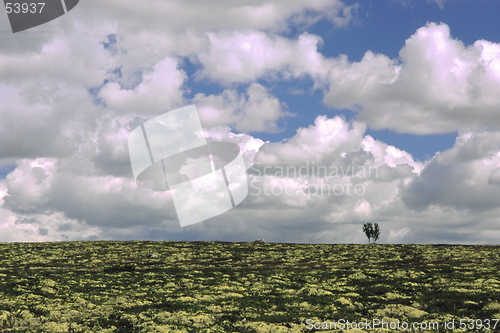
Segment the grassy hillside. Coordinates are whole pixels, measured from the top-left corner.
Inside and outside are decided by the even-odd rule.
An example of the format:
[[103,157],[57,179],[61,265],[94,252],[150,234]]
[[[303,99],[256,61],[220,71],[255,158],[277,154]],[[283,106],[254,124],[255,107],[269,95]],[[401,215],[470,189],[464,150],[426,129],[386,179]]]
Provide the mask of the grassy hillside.
[[[391,323],[439,323],[439,329],[412,329],[407,332],[463,332],[467,331],[500,332],[500,271],[500,246],[404,245],[311,244],[195,242],[126,242],[103,241],[97,242],[23,243],[0,243],[0,332],[262,332],[310,332],[323,325],[345,321]],[[333,332],[400,332],[404,329],[395,329],[347,330],[338,326]],[[443,328],[445,322],[454,324],[455,330]],[[147,254],[158,254],[157,258],[149,258]]]

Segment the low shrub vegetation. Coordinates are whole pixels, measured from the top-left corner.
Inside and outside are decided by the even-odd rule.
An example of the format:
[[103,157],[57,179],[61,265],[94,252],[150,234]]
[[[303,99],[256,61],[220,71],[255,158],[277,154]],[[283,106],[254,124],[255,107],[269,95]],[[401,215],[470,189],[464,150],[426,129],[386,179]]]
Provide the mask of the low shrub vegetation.
[[[319,244],[245,243],[208,242],[103,242],[11,243],[0,243],[0,332],[248,332],[312,332],[306,328],[306,320],[343,320],[355,321],[379,319],[408,321],[447,321],[465,319],[500,319],[500,246],[410,245]],[[390,332],[386,330],[370,330],[370,332]],[[483,328],[480,332],[496,332]],[[147,253],[159,255],[152,259]],[[358,330],[342,332],[364,332]]]

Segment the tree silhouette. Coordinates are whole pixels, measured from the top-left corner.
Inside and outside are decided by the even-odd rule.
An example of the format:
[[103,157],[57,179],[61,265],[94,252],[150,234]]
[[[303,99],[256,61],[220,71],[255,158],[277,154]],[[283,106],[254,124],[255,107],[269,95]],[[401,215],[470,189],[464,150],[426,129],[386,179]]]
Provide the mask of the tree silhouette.
[[367,223],[363,225],[363,231],[367,237],[368,238],[368,242],[370,245],[371,234],[372,236],[373,231],[373,227],[371,223]]
[[372,238],[374,243],[377,243],[375,242],[379,239],[380,233],[380,229],[378,223],[375,223],[374,226],[372,234]]
[[368,238],[368,242],[370,245],[370,239],[373,239],[374,244],[379,238],[380,236],[380,229],[378,223],[375,223],[374,225],[371,223],[365,223],[363,226],[363,231],[367,237]]

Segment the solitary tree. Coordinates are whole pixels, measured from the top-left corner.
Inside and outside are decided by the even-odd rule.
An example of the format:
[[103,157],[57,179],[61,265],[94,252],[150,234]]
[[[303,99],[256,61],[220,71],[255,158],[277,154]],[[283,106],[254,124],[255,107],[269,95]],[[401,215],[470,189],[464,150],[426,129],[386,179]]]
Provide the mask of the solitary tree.
[[378,223],[375,223],[374,226],[372,236],[374,244],[375,243],[377,243],[375,242],[379,239],[380,233],[380,229]]
[[363,225],[363,231],[367,237],[368,239],[369,245],[370,243],[370,239],[373,239],[374,243],[379,239],[380,233],[380,229],[378,223],[375,223],[374,225],[371,223],[367,223]]
[[371,223],[365,223],[363,226],[363,231],[367,237],[368,239],[369,245],[370,243],[371,236],[373,232],[373,227]]

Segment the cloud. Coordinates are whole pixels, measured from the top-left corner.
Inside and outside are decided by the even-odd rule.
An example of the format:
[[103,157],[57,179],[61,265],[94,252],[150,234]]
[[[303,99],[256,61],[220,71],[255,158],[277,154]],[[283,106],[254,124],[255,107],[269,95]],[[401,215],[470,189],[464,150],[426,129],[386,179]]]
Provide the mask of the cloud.
[[[324,229],[338,223],[354,224],[379,218],[381,213],[395,202],[403,179],[416,177],[415,169],[402,170],[412,164],[418,169],[419,164],[414,162],[408,154],[364,135],[364,124],[350,123],[340,117],[330,118],[323,116],[317,118],[314,125],[299,129],[296,135],[286,142],[272,144],[263,142],[247,134],[233,134],[228,127],[220,126],[212,127],[206,131],[207,137],[220,141],[234,142],[240,146],[247,167],[259,170],[266,166],[286,165],[300,167],[316,160],[316,164],[346,168],[331,180],[325,177],[279,177],[274,174],[258,175],[250,169],[249,178],[252,193],[257,188],[263,190],[259,195],[251,194],[241,205],[222,215],[181,231],[175,213],[169,193],[150,191],[136,187],[130,175],[109,175],[112,169],[129,162],[123,160],[122,144],[131,124],[126,117],[102,122],[95,141],[84,146],[76,156],[48,159],[44,158],[19,160],[15,170],[4,180],[2,214],[6,219],[2,227],[10,232],[7,240],[17,237],[28,240],[101,239],[127,239],[169,237],[192,237],[196,239],[215,239],[240,235],[243,229],[248,236],[277,238],[276,230],[290,230],[279,233],[283,240],[325,239]],[[363,185],[363,195],[307,193],[303,191],[320,185],[334,186]],[[350,170],[355,166],[377,166],[386,168],[383,178],[353,177]],[[308,222],[310,231],[301,238],[292,232],[302,228]],[[277,190],[280,186],[294,193],[266,194],[264,189]],[[232,220],[238,216],[239,226],[221,233]],[[109,154],[109,160],[99,159],[102,153]],[[357,237],[341,239],[357,241]]]
[[[360,62],[350,62],[347,57],[327,58],[321,54],[322,37],[300,32],[321,19],[330,20],[335,27],[344,27],[356,18],[356,5],[348,6],[337,0],[202,3],[190,1],[156,2],[146,5],[136,2],[87,0],[63,19],[51,21],[50,28],[63,33],[20,36],[0,44],[0,162],[17,166],[0,183],[0,240],[148,239],[243,240],[262,238],[277,241],[367,242],[360,225],[367,221],[378,222],[382,228],[381,242],[415,242],[441,240],[479,242],[498,239],[497,215],[500,211],[495,201],[500,181],[496,108],[500,73],[498,44],[480,40],[468,46],[452,38],[445,24],[427,24],[408,39],[397,60],[368,51]],[[193,102],[197,104],[209,138],[239,144],[246,165],[251,193],[241,205],[206,222],[180,229],[170,193],[138,188],[133,180],[126,142],[130,131],[151,117]],[[304,78],[312,79],[315,88],[324,87],[324,102],[331,107],[350,107],[359,113],[355,121],[321,115],[283,142],[265,142],[247,133],[280,131],[288,115],[287,107],[267,84]],[[416,133],[438,133],[461,130],[456,146],[424,163],[416,162],[409,153],[366,135],[367,126]],[[190,91],[208,82],[226,87],[222,92]],[[286,174],[287,169],[305,172],[306,176]],[[481,233],[466,235],[470,228],[481,228]],[[318,167],[325,167],[329,176],[317,174]]]
[[317,50],[322,41],[319,36],[303,33],[295,40],[259,31],[249,31],[251,32],[213,33],[208,33],[210,44],[209,49],[200,53],[197,57],[203,68],[197,75],[201,78],[205,78],[228,85],[232,83],[245,83],[254,81],[262,77],[271,77],[275,76],[287,79],[308,75],[319,76],[326,66],[324,57]]
[[0,139],[2,143],[0,147],[0,155],[4,158],[19,158],[58,157],[71,155],[86,138],[86,134],[93,121],[92,116],[96,109],[92,102],[87,90],[71,86],[62,86],[42,83],[38,84],[28,82],[22,86],[0,84],[0,98],[3,102],[0,106]]
[[[139,3],[114,0],[103,3],[99,1],[93,0],[88,2],[84,8],[89,11],[86,15],[91,15],[90,11],[98,8],[99,16],[118,22],[118,29],[130,32],[145,30],[153,31],[160,30],[177,33],[189,30],[197,31],[218,30],[239,30],[252,29],[281,31],[289,29],[288,20],[293,20],[296,24],[311,20],[328,19],[338,26],[344,26],[352,20],[357,5],[348,6],[338,0],[299,0],[249,1],[242,1],[237,3],[223,2],[214,3],[210,2],[202,3],[193,0],[185,1],[177,0],[166,3],[159,1],[153,2],[145,6]],[[95,16],[95,12],[91,13]]]
[[500,132],[463,132],[457,139],[453,148],[437,154],[425,167],[418,178],[413,179],[403,193],[402,198],[408,207],[415,210],[421,210],[431,206],[449,207],[460,211],[467,210],[474,211],[478,213],[500,208],[498,198],[500,194],[500,188],[497,181],[500,164]]
[[52,212],[62,212],[66,217],[87,223],[88,225],[125,227],[139,223],[145,225],[153,225],[165,219],[175,218],[174,210],[165,205],[169,197],[168,192],[150,192],[136,187],[132,179],[109,176],[97,176],[82,175],[82,170],[73,170],[71,161],[60,161],[40,158],[35,160],[22,160],[14,171],[8,174],[6,178],[7,191],[4,199],[4,207],[20,214],[39,214],[46,215]]
[[[107,67],[115,65],[109,58],[95,36],[67,38],[63,35],[54,35],[36,52],[28,49],[23,53],[6,53],[0,50],[0,121],[0,157],[5,158],[38,158],[71,156],[88,137],[97,113],[102,110],[96,105],[89,91],[93,86],[101,84],[108,76]],[[95,50],[91,52],[85,46],[92,46]]]
[[25,160],[13,171],[6,177],[7,181],[8,195],[4,200],[8,207],[14,210],[25,212],[32,212],[41,210],[47,203],[49,199],[48,194],[52,180],[57,167],[55,159],[45,159],[43,158],[32,161]]
[[388,239],[391,243],[401,243],[402,241],[405,237],[411,230],[409,228],[405,227],[398,230],[391,229],[389,232]]
[[[128,78],[138,71],[150,68],[165,57],[195,57],[208,47],[210,42],[208,37],[210,33],[226,33],[250,31],[260,31],[268,33],[281,33],[288,32],[294,27],[302,29],[320,20],[328,20],[336,27],[344,27],[356,18],[357,5],[346,5],[340,0],[291,0],[225,2],[170,1],[166,3],[158,1],[145,5],[128,1],[113,0],[106,2],[91,0],[84,4],[80,4],[77,11],[64,20],[55,20],[51,22],[54,30],[77,34],[83,38],[99,38],[103,45],[109,44],[108,36],[113,36],[114,44],[107,47],[121,67],[123,76]],[[79,43],[84,54],[97,48],[84,42]]]
[[[40,39],[46,41],[36,50],[24,49],[24,53],[15,53],[5,52],[0,47],[0,73],[2,77],[1,83],[8,83],[39,84],[43,87],[50,87],[63,82],[81,87],[90,87],[100,84],[106,76],[106,68],[114,62],[107,56],[103,47],[99,43],[101,38],[94,36],[81,36],[77,35],[70,39],[60,35],[53,35],[52,38]],[[85,47],[91,48],[91,51]]]
[[446,0],[427,0],[427,2],[435,2],[442,10],[444,7],[444,3],[445,5]]
[[[71,156],[55,158],[43,158],[18,160],[16,168],[0,181],[0,216],[4,217],[1,228],[7,232],[0,238],[2,241],[27,240],[37,241],[87,239],[130,239],[158,237],[151,230],[168,230],[172,234],[181,233],[170,192],[154,191],[140,188],[133,181],[128,154],[126,143],[132,121],[127,122],[126,117],[102,121],[95,142],[89,142]],[[248,135],[231,133],[229,127],[214,127],[207,131],[207,137],[220,141],[234,142],[240,146],[246,164],[252,164],[256,152],[263,142]]]
[[232,132],[231,128],[224,126],[220,126],[216,127],[212,127],[204,130],[205,136],[210,141],[226,142],[230,142],[238,145],[241,153],[243,157],[245,165],[248,168],[253,165],[255,161],[255,157],[260,149],[264,145],[264,141],[247,134],[242,133],[236,134]]
[[233,125],[236,130],[242,132],[276,132],[280,130],[277,121],[285,117],[293,115],[286,111],[286,105],[273,96],[269,95],[265,87],[257,83],[252,83],[248,88],[245,94],[240,94],[234,90],[224,90],[222,94],[208,96],[201,93],[195,95],[193,101],[197,107],[203,127],[209,127],[225,125]]
[[184,85],[187,77],[184,71],[180,69],[176,59],[166,58],[154,65],[152,69],[141,74],[142,78],[140,82],[134,87],[130,89],[124,88],[117,82],[108,82],[99,90],[99,97],[110,107],[121,111],[130,112],[137,114],[154,114],[165,110],[174,109],[181,106],[185,89]]
[[[206,132],[209,138],[237,143],[242,150],[249,173],[250,194],[243,203],[227,213],[194,226],[182,229],[178,226],[169,193],[149,192],[136,186],[131,177],[110,176],[92,166],[92,154],[86,153],[88,161],[72,158],[24,160],[0,184],[4,199],[0,215],[5,218],[2,228],[7,232],[1,240],[36,240],[96,239],[205,239],[265,238],[280,241],[343,242],[367,242],[361,231],[362,223],[376,221],[382,226],[382,242],[470,242],[475,243],[494,242],[495,218],[500,210],[494,201],[498,194],[495,179],[500,162],[497,151],[500,140],[497,132],[461,133],[454,148],[435,156],[433,160],[425,163],[415,162],[408,153],[374,139],[364,133],[365,125],[338,117],[330,118],[322,116],[316,119],[314,124],[298,130],[295,136],[280,143],[265,143],[247,134],[233,134],[228,127],[213,127]],[[372,177],[352,176],[351,168],[361,166],[366,169],[377,167]],[[319,166],[336,167],[338,176],[324,177],[317,172]],[[467,234],[471,223],[481,218],[481,232],[472,236]],[[304,176],[290,174],[279,175],[279,166],[300,170]],[[123,126],[118,122],[111,125],[108,121],[109,132],[119,135],[106,139],[121,142],[119,132],[112,126]],[[329,187],[334,191],[321,193],[317,189]],[[363,191],[354,194],[355,185],[362,186]],[[439,192],[443,187],[455,194]],[[332,192],[343,188],[344,193]],[[346,192],[350,183],[351,195]]]
[[282,142],[266,144],[260,149],[256,161],[260,163],[272,165],[282,163],[297,165],[307,160],[319,163],[339,163],[343,161],[360,164],[366,160],[378,167],[385,164],[389,167],[394,167],[400,164],[409,164],[418,172],[420,168],[420,164],[414,161],[410,154],[400,150],[395,147],[374,139],[370,135],[365,136],[366,124],[359,122],[350,123],[340,116],[329,118],[325,116],[318,116],[312,125],[306,128],[299,128],[295,136]]
[[350,62],[343,56],[336,59],[335,65],[331,67],[328,74],[329,84],[324,96],[324,102],[331,107],[340,108],[350,108],[358,112],[360,121],[366,121],[371,128],[378,129],[388,128],[402,133],[426,134],[451,132],[459,130],[477,130],[483,128],[498,128],[500,123],[496,114],[500,98],[497,92],[500,88],[500,45],[483,40],[476,41],[473,45],[465,46],[462,42],[451,37],[449,27],[445,24],[428,23],[408,39],[400,52],[400,59],[390,59],[386,56],[368,51],[360,62]]
[[[338,116],[333,118],[318,116],[312,126],[298,129],[296,135],[282,143],[265,143],[259,150],[255,157],[255,163],[249,170],[250,195],[246,203],[260,208],[255,213],[247,207],[245,212],[251,216],[262,211],[269,211],[269,223],[277,224],[276,228],[281,227],[288,221],[290,225],[306,223],[313,229],[338,224],[355,224],[380,218],[381,213],[398,201],[400,188],[418,175],[422,165],[414,161],[409,154],[365,135],[365,125],[360,123],[350,123]],[[384,170],[379,174],[380,169]]]
[[341,152],[356,150],[361,143],[363,134],[366,128],[364,124],[360,123],[356,123],[352,124],[352,128],[343,118],[338,116],[329,120],[326,116],[320,116],[315,119],[315,123],[306,128],[299,128],[295,136],[283,142],[267,144],[260,150],[257,161],[268,164],[285,163],[291,163],[294,165],[303,161],[308,160],[322,161],[336,152],[335,156],[339,157]]

